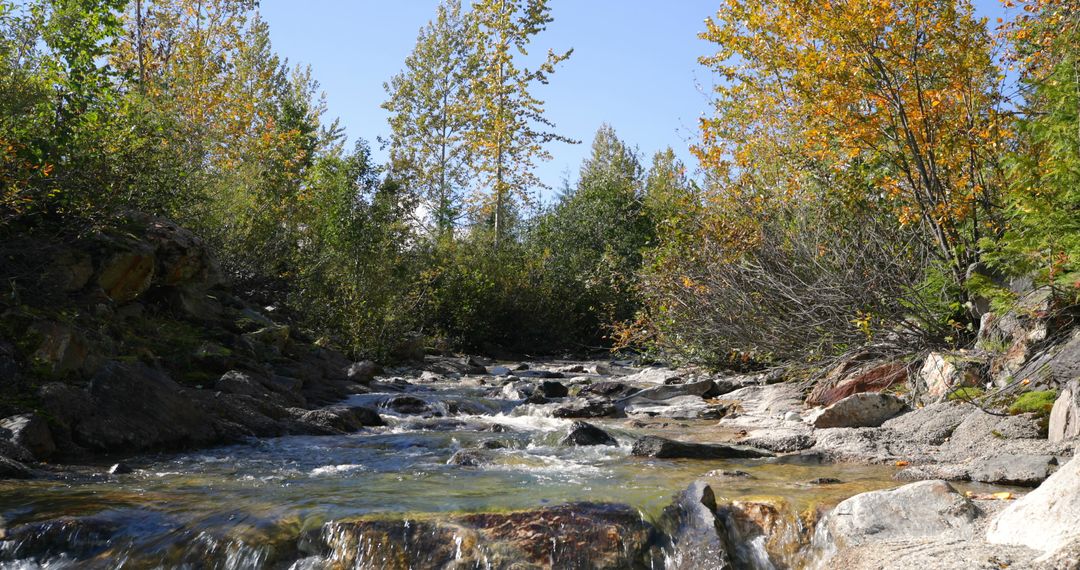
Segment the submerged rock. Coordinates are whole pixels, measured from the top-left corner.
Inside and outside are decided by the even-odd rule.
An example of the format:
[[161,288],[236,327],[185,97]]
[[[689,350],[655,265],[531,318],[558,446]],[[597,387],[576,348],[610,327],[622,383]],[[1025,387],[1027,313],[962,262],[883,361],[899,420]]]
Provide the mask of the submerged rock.
[[477,467],[489,462],[488,458],[478,451],[474,450],[466,450],[462,449],[455,452],[447,461],[447,465],[454,465],[470,467]]
[[327,523],[316,535],[301,543],[307,553],[320,555],[334,567],[364,569],[399,570],[422,568],[560,568],[574,569],[597,568],[611,569],[652,567],[652,543],[655,532],[636,509],[623,505],[587,503],[573,503],[555,507],[512,513],[486,513],[455,516],[434,520],[365,520]]
[[826,408],[812,421],[815,428],[858,427],[877,427],[900,413],[906,408],[906,404],[900,399],[892,395],[877,393],[859,393],[845,398]]
[[752,458],[773,457],[772,453],[754,448],[743,446],[720,444],[709,444],[682,442],[654,436],[646,436],[636,441],[630,453],[635,456],[661,458],[723,459],[724,458]]
[[560,440],[560,445],[583,446],[606,445],[613,446],[619,444],[615,439],[602,429],[583,421],[575,421],[571,426],[569,433]]

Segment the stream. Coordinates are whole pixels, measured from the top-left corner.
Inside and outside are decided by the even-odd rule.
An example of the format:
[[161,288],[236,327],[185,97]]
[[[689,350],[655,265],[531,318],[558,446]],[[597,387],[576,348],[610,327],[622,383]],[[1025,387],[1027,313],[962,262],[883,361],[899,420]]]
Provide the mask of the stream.
[[[345,405],[376,407],[388,425],[341,436],[288,436],[184,453],[136,456],[122,459],[132,473],[109,475],[106,464],[75,466],[48,478],[29,481],[0,481],[0,570],[91,568],[281,568],[396,567],[391,562],[342,558],[331,543],[316,548],[308,544],[333,521],[376,520],[409,527],[411,520],[442,520],[469,513],[507,513],[586,503],[615,503],[636,511],[644,522],[655,523],[678,492],[710,473],[745,472],[738,478],[716,478],[712,484],[719,502],[766,498],[783,501],[795,512],[832,504],[858,493],[896,485],[887,466],[825,465],[770,459],[706,460],[640,458],[629,455],[636,438],[657,433],[683,440],[715,428],[716,420],[691,420],[650,424],[619,419],[587,420],[615,437],[619,445],[571,446],[559,444],[574,420],[551,417],[551,406],[507,398],[489,382],[448,378],[429,383],[375,383],[372,393],[351,396]],[[400,413],[386,407],[388,401],[404,394],[424,413]],[[818,486],[806,482],[820,478],[839,479],[839,483]],[[405,560],[403,567],[426,567],[422,559]],[[664,568],[662,557],[649,565]]]

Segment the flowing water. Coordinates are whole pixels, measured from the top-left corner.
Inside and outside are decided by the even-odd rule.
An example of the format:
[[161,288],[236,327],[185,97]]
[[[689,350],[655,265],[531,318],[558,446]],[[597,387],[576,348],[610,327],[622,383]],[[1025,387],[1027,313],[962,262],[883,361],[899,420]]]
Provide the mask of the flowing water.
[[[53,478],[28,481],[0,481],[0,569],[189,567],[194,568],[302,568],[297,547],[298,538],[330,521],[362,518],[440,517],[451,513],[504,512],[583,501],[628,504],[653,521],[677,492],[712,470],[742,470],[754,478],[712,478],[718,501],[780,498],[798,510],[822,503],[834,503],[860,492],[894,485],[889,467],[811,465],[771,460],[665,460],[630,457],[631,443],[643,430],[627,428],[624,420],[595,421],[618,440],[619,446],[566,447],[558,444],[572,421],[550,417],[550,408],[494,397],[489,387],[447,383],[407,387],[410,396],[418,397],[442,417],[407,416],[380,409],[389,425],[342,436],[290,436],[173,455],[142,456],[124,459],[135,471],[126,475],[106,475],[101,465],[75,469]],[[353,396],[348,403],[378,407],[395,394],[388,392]],[[715,422],[684,422],[677,427],[687,435],[714,429]],[[476,467],[447,463],[459,450],[473,450]],[[833,476],[843,483],[821,486],[807,480]]]

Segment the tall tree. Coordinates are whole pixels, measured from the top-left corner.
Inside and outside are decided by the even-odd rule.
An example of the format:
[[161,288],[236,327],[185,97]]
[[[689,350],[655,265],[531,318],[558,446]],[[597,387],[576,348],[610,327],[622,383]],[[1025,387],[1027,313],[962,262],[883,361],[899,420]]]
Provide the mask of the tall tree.
[[528,56],[529,41],[552,21],[546,0],[480,0],[474,4],[470,17],[470,47],[478,67],[473,77],[471,107],[476,116],[467,135],[473,165],[485,193],[479,197],[493,219],[496,249],[503,237],[509,202],[515,198],[528,202],[530,189],[542,185],[534,171],[536,161],[551,159],[544,145],[552,141],[577,142],[553,132],[554,124],[544,116],[543,102],[531,93],[536,84],[546,84],[556,65],[569,57],[573,50],[558,54],[550,50],[542,63],[534,70],[519,66],[518,58]]
[[390,140],[390,161],[396,177],[420,191],[434,222],[435,232],[440,237],[451,235],[461,211],[462,193],[469,181],[468,150],[464,137],[470,123],[469,103],[473,65],[468,52],[466,20],[462,13],[460,0],[447,0],[438,7],[436,18],[420,31],[413,52],[405,59],[405,68],[383,86],[390,98],[381,106],[390,113],[389,121],[392,132]]

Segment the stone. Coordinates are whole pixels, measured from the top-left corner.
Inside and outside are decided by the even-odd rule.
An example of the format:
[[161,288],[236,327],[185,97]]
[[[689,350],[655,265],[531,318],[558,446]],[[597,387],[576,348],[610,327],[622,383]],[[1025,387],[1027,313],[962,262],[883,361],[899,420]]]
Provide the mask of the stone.
[[489,462],[485,456],[476,450],[466,450],[462,449],[455,452],[447,461],[447,465],[454,465],[470,467],[477,467]]
[[1024,546],[1050,554],[1068,545],[1080,537],[1080,457],[1074,457],[1033,491],[1010,505],[992,519],[986,534],[987,541],[993,544],[1003,544]]
[[407,415],[423,414],[432,412],[430,406],[423,400],[413,396],[402,395],[400,396],[394,396],[382,404],[382,407],[390,409],[400,414]]
[[716,384],[710,379],[682,384],[657,386],[643,390],[624,400],[628,402],[660,401],[678,397],[693,396],[700,398],[708,398],[716,395]]
[[13,416],[0,420],[0,433],[7,433],[11,442],[26,449],[36,460],[43,461],[49,458],[56,450],[56,446],[52,437],[51,431],[46,420],[38,414],[30,413]]
[[814,420],[812,425],[816,428],[857,427],[878,427],[887,420],[899,414],[906,408],[906,404],[900,399],[892,395],[877,393],[858,393],[845,398],[824,409],[822,413]]
[[212,287],[221,281],[220,272],[206,243],[192,232],[168,220],[160,219],[148,219],[146,223],[146,240],[154,246],[154,255],[156,262],[154,274],[154,282],[166,287],[179,287],[205,289]]
[[99,270],[98,279],[98,284],[108,297],[115,302],[120,304],[133,301],[149,289],[153,281],[156,264],[156,260],[152,248],[145,244],[131,245],[131,250],[115,252],[103,262]]
[[510,368],[506,366],[495,366],[488,369],[488,374],[496,376],[509,376],[512,372]]
[[630,384],[655,384],[664,385],[669,383],[674,380],[678,380],[684,378],[684,373],[679,371],[667,368],[647,368],[636,373],[620,378],[622,382]]
[[563,373],[554,371],[538,369],[532,369],[528,370],[517,371],[517,376],[524,378],[555,379],[566,378]]
[[1034,354],[1019,370],[1012,374],[995,376],[995,383],[1002,385],[1019,380],[1028,380],[1030,389],[1055,389],[1065,385],[1073,380],[1080,378],[1080,327],[1074,329],[1072,333],[1066,341],[1052,345]]
[[755,477],[747,471],[737,470],[717,469],[717,470],[708,471],[704,477],[730,479],[750,479]]
[[670,540],[665,557],[666,561],[664,568],[671,570],[729,569],[733,567],[726,538],[727,530],[717,515],[717,504],[714,492],[708,484],[702,481],[695,481],[685,490],[679,493],[672,505],[666,508],[661,518],[661,524]]
[[265,397],[267,390],[261,382],[250,375],[240,371],[233,370],[226,373],[214,383],[214,389],[224,392],[234,394],[242,394],[258,398]]
[[729,412],[729,405],[710,403],[699,396],[688,395],[669,398],[661,401],[639,400],[635,397],[630,401],[634,402],[624,406],[624,412],[629,418],[646,418],[653,417],[690,420],[703,419],[721,419]]
[[806,403],[811,406],[828,406],[855,393],[870,392],[880,392],[892,386],[906,382],[907,378],[907,365],[902,362],[874,363],[852,368],[851,361],[845,361],[834,368],[825,378],[818,382],[807,396]]
[[919,376],[926,390],[926,400],[930,402],[941,401],[957,388],[980,386],[986,381],[986,361],[981,357],[958,353],[939,353],[935,352],[929,354],[920,371]]
[[557,368],[556,371],[565,374],[581,374],[586,372],[586,367],[581,364],[571,364],[573,365],[568,365]]
[[1047,479],[1053,472],[1057,465],[1057,460],[1054,456],[1042,455],[1010,455],[998,456],[976,462],[970,469],[969,476],[971,481],[1001,485],[1009,485],[1029,487],[1035,487]]
[[527,398],[525,398],[523,403],[528,404],[539,405],[543,405],[549,402],[548,398],[538,391],[531,393]]
[[31,470],[21,463],[13,459],[0,455],[0,480],[5,479],[29,479],[33,477]]
[[373,362],[369,360],[355,362],[349,365],[346,371],[346,376],[350,381],[365,385],[369,385],[379,371],[379,367]]
[[846,547],[875,543],[882,544],[937,537],[947,534],[959,540],[972,539],[975,531],[975,520],[979,512],[977,507],[945,481],[936,480],[912,483],[895,489],[862,493],[840,503],[828,514],[824,523],[833,543]]
[[289,340],[291,332],[290,326],[282,325],[272,325],[260,329],[254,332],[243,334],[244,338],[268,346],[273,347],[280,351],[284,349]]
[[571,426],[568,434],[560,440],[560,444],[566,446],[587,446],[604,445],[613,446],[618,445],[618,442],[604,430],[586,422],[580,421],[575,421]]
[[1080,436],[1080,379],[1075,379],[1068,382],[1060,392],[1051,411],[1049,422],[1048,438],[1053,443]]
[[780,383],[769,385],[749,385],[723,395],[720,399],[725,402],[734,402],[738,404],[737,408],[738,414],[753,416],[771,418],[781,417],[789,411],[800,412],[804,405],[804,393],[801,387],[793,383]]
[[741,458],[752,458],[773,457],[772,453],[751,447],[725,444],[709,444],[682,442],[654,436],[646,436],[636,441],[630,454],[639,457],[667,458],[716,459]]
[[546,398],[559,398],[568,396],[568,389],[564,384],[554,381],[544,381],[539,384],[538,389]]
[[67,292],[77,291],[85,287],[93,275],[94,269],[91,257],[87,253],[72,249],[63,249],[51,257],[51,264],[48,277],[53,280],[62,291]]
[[633,395],[641,391],[639,388],[633,387],[621,382],[611,381],[592,383],[582,387],[578,394],[581,396],[599,396],[618,399]]
[[527,511],[449,515],[435,519],[408,520],[380,518],[330,522],[300,541],[303,553],[327,556],[335,567],[403,570],[424,568],[585,569],[650,568],[653,559],[652,540],[656,532],[634,508],[624,505],[589,503],[573,503]]
[[618,413],[617,408],[611,403],[603,400],[595,399],[590,399],[578,400],[561,405],[552,411],[552,416],[558,418],[590,418],[615,417]]
[[322,428],[323,433],[353,433],[365,427],[375,427],[387,425],[375,410],[366,407],[356,406],[352,407],[336,406],[304,412],[298,419],[303,422]]
[[524,399],[533,393],[536,388],[533,383],[524,381],[511,381],[503,386],[500,393],[504,398],[513,400]]
[[43,366],[49,374],[62,376],[86,370],[90,352],[90,346],[83,334],[77,330],[67,325],[55,322],[37,322],[30,327],[30,334],[37,336],[42,340],[31,357],[39,366]]

